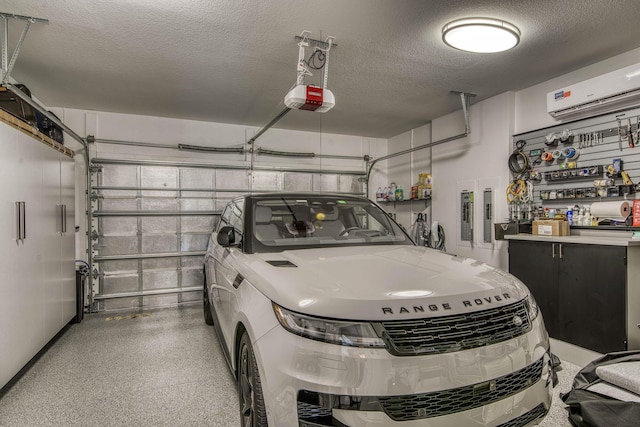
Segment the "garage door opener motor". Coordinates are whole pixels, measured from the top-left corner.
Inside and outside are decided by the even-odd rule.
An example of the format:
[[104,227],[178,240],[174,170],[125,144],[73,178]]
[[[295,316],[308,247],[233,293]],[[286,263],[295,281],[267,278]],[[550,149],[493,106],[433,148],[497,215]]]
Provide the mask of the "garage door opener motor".
[[[284,101],[285,105],[289,108],[313,111],[323,113],[328,111],[335,106],[335,98],[332,92],[327,88],[329,60],[329,54],[332,46],[337,46],[333,42],[336,38],[328,37],[325,42],[308,38],[309,31],[304,30],[301,35],[296,37],[298,41],[299,50],[298,61],[296,66],[297,76],[296,82],[293,87],[286,95]],[[310,85],[305,85],[304,80],[306,76],[313,76],[311,69],[319,70],[323,68],[323,81],[322,86]],[[306,60],[305,52],[305,48],[313,45],[313,51],[310,56]]]

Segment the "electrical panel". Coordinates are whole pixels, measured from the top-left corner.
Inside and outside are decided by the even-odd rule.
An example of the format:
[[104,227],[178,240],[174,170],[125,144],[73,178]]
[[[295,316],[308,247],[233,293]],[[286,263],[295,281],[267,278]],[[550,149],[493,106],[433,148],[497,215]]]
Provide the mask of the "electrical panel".
[[462,190],[461,195],[461,212],[460,235],[462,241],[466,241],[473,242],[473,205],[474,193],[471,191]]

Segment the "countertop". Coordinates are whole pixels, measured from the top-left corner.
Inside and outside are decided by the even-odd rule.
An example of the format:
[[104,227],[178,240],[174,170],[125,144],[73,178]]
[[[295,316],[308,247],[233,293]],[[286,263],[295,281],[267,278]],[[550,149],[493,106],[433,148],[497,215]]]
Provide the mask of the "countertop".
[[526,234],[508,235],[504,236],[505,240],[517,240],[564,243],[587,244],[611,246],[626,246],[624,247],[636,246],[640,247],[640,238],[632,238],[632,232],[626,231],[619,232],[615,231],[585,230],[572,230],[571,235],[567,236],[550,236]]

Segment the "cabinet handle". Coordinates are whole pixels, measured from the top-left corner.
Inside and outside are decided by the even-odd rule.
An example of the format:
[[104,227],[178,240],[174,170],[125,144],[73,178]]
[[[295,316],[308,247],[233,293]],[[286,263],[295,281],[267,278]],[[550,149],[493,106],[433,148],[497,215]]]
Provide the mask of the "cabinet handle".
[[563,254],[562,251],[563,245],[561,244],[559,244],[559,258],[561,259],[563,258]]
[[56,205],[56,223],[57,221],[56,228],[56,232],[61,234],[62,230],[62,205]]
[[21,237],[23,241],[26,239],[26,202],[20,202],[22,207],[22,237]]
[[16,241],[18,242],[26,240],[26,206],[25,202],[15,202],[16,208],[17,234]]
[[557,244],[553,243],[552,244],[552,258],[556,259],[555,258],[556,254],[555,253],[555,245]]
[[66,233],[66,205],[62,204],[63,205],[57,205],[57,209],[59,216],[58,233],[59,231],[62,235]]
[[18,242],[21,240],[22,232],[21,228],[22,224],[21,217],[22,219],[21,211],[22,213],[21,206],[21,202],[15,202],[15,206],[16,210],[15,209],[16,217],[16,241]]

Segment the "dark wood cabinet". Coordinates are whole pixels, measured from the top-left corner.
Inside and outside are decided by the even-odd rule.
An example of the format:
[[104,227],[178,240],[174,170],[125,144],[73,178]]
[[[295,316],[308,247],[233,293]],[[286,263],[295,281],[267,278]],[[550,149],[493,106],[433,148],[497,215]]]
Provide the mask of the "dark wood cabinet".
[[509,271],[529,287],[540,307],[548,331],[551,337],[602,353],[627,350],[626,293],[626,270],[627,248],[623,246],[613,246],[520,240],[509,240]]
[[558,266],[555,261],[555,246],[549,243],[529,241],[509,241],[509,272],[525,283],[530,290],[537,302],[543,315],[546,327],[550,335],[555,338],[558,334],[558,283]]

